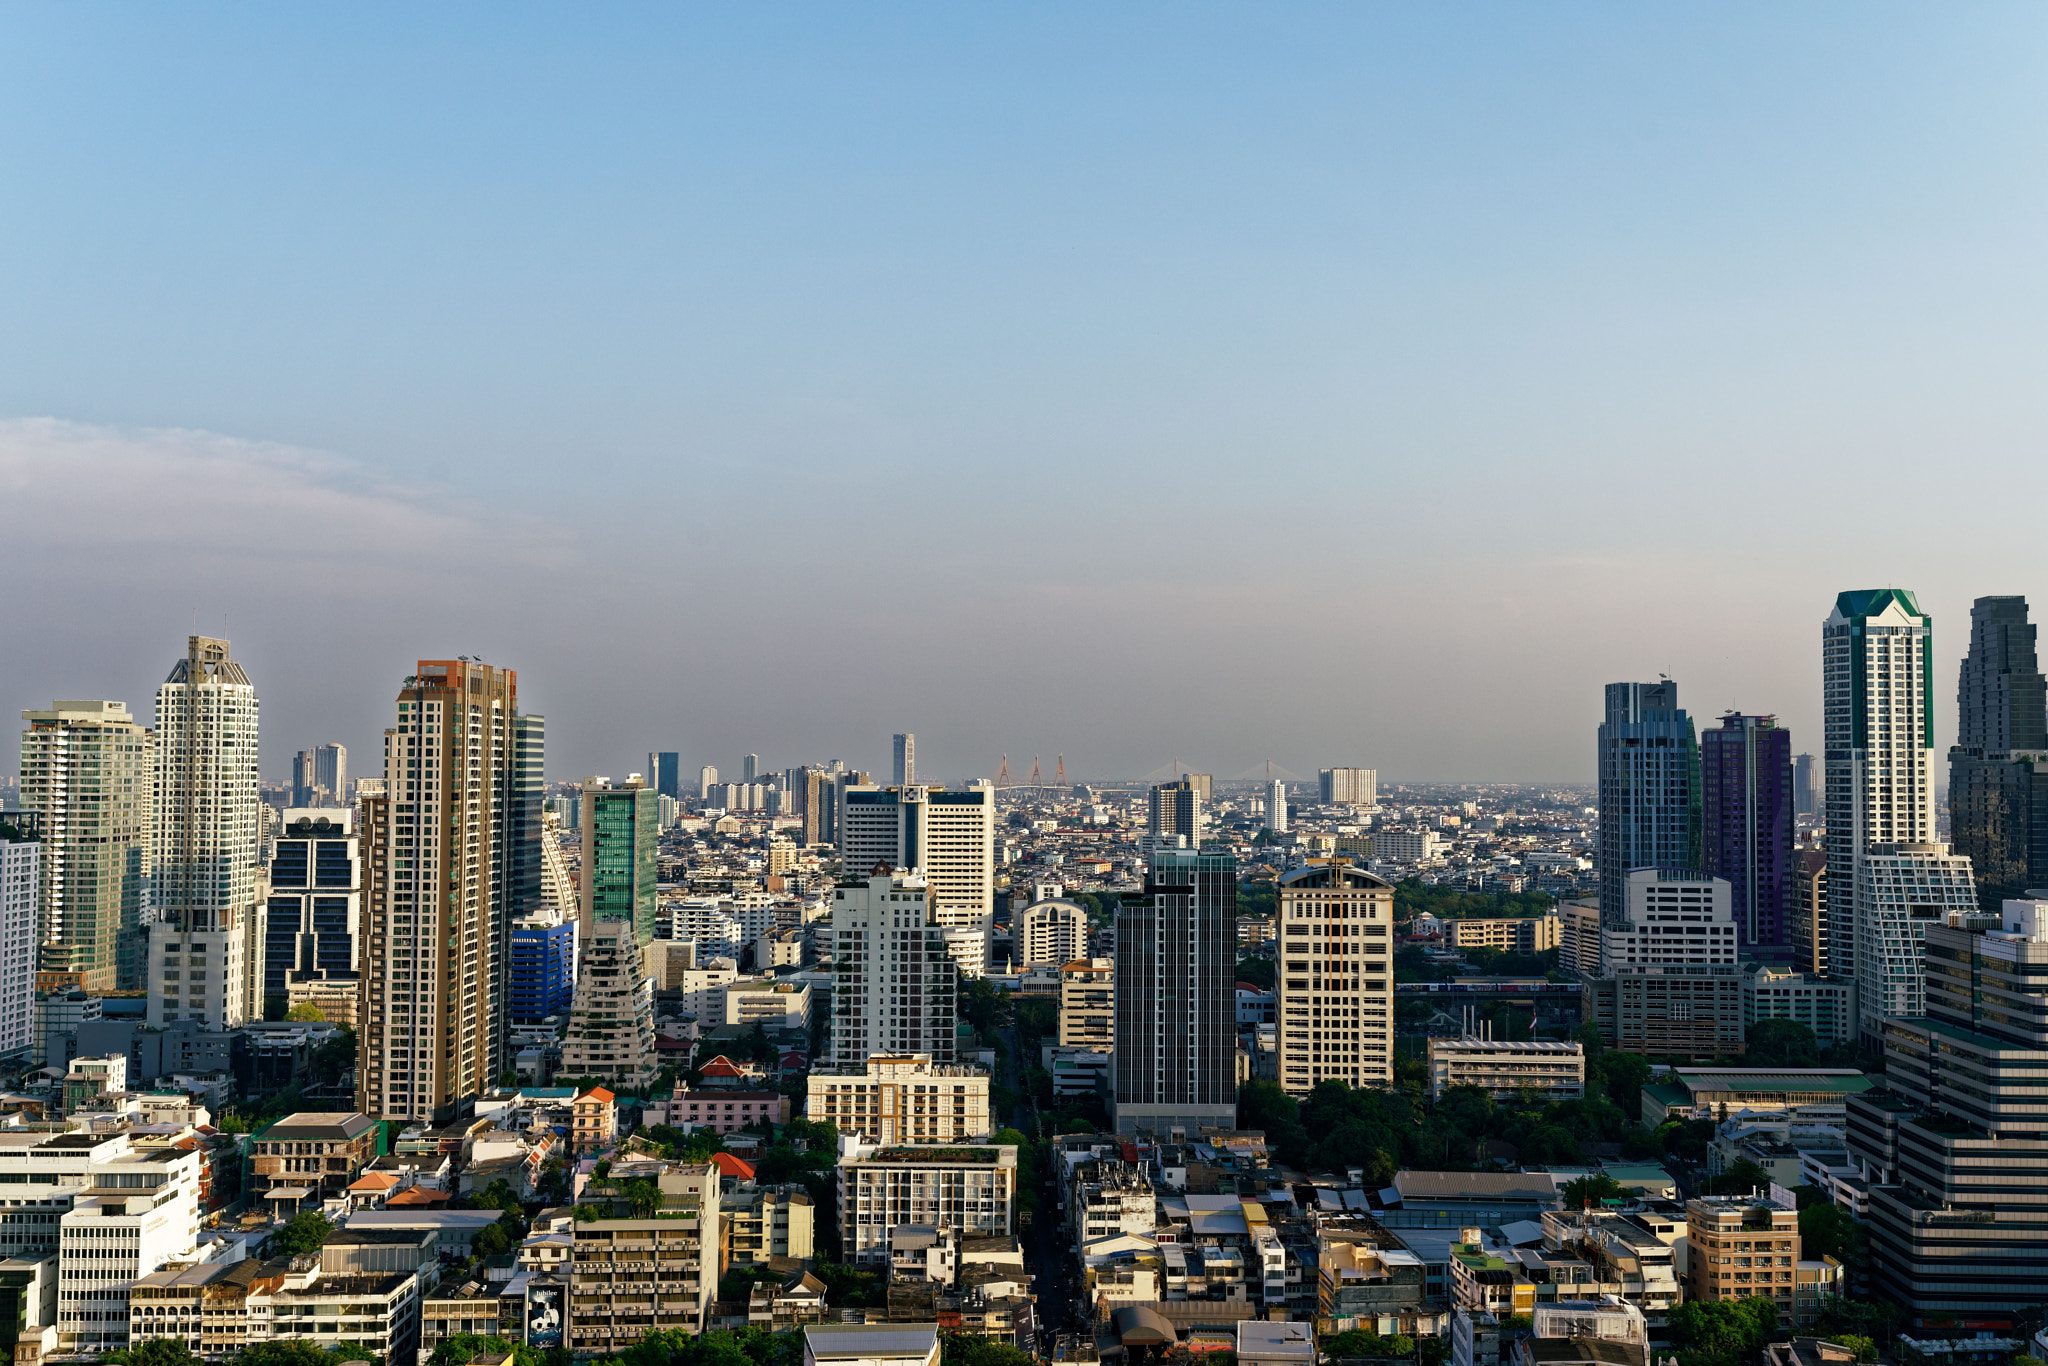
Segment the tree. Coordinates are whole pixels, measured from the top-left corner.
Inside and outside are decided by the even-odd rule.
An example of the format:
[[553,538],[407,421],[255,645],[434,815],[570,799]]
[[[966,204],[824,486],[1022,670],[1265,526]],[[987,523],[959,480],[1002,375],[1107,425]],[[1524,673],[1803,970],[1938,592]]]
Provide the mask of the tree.
[[315,1051],[311,1060],[311,1072],[314,1080],[321,1084],[332,1084],[355,1067],[358,1055],[357,1037],[353,1028],[345,1028]]
[[272,1235],[271,1244],[276,1255],[289,1257],[318,1250],[334,1230],[333,1224],[316,1211],[306,1211],[297,1215],[283,1228]]
[[1815,1203],[1801,1210],[1798,1216],[1804,1256],[1815,1259],[1830,1255],[1847,1265],[1860,1265],[1864,1257],[1866,1243],[1864,1227],[1848,1214],[1832,1204]]
[[337,1366],[346,1361],[360,1359],[362,1352],[344,1349],[331,1351],[308,1339],[274,1339],[245,1346],[230,1358],[230,1366]]
[[634,1216],[640,1218],[653,1218],[660,1205],[661,1195],[658,1184],[649,1178],[642,1177],[626,1181],[623,1193]]
[[480,1231],[475,1237],[473,1246],[476,1253],[486,1257],[496,1257],[510,1250],[513,1242],[501,1223],[493,1223]]
[[[1637,1116],[1641,1110],[1641,1092],[1651,1076],[1651,1065],[1648,1059],[1638,1054],[1620,1051],[1607,1051],[1598,1058],[1597,1065],[1600,1081],[1608,1099],[1630,1117]],[[1595,1069],[1589,1066],[1589,1073]]]
[[1275,989],[1276,974],[1274,960],[1269,958],[1249,957],[1239,959],[1236,970],[1236,978],[1270,992]]
[[947,1331],[940,1334],[941,1366],[1033,1366],[1035,1359],[1031,1354],[1008,1344],[999,1342],[984,1336]]
[[1682,1366],[1735,1366],[1760,1348],[1777,1330],[1776,1306],[1767,1298],[1755,1296],[1743,1300],[1690,1301],[1672,1308],[1668,1320],[1670,1335],[1683,1350],[1680,1357]]
[[184,1339],[157,1338],[141,1342],[127,1349],[118,1349],[105,1355],[99,1360],[119,1366],[198,1366],[199,1361]]
[[1818,1065],[1820,1049],[1813,1031],[1808,1025],[1793,1020],[1772,1018],[1758,1021],[1745,1030],[1744,1063],[1767,1067],[1812,1067]]
[[[1855,1360],[1859,1362],[1873,1362],[1877,1360],[1878,1352],[1875,1342],[1870,1337],[1854,1334],[1842,1334],[1835,1339],[1837,1345],[1850,1349],[1855,1355]],[[2010,1366],[2025,1366],[2029,1362],[2034,1366],[2041,1366],[2037,1359],[2021,1356],[2015,1358]]]
[[1562,1189],[1563,1206],[1567,1211],[1584,1207],[1587,1203],[1597,1207],[1608,1199],[1620,1199],[1625,1193],[1619,1182],[1605,1175],[1589,1175],[1567,1182]]
[[288,1009],[285,1017],[287,1021],[310,1022],[324,1022],[327,1017],[321,1009],[311,1002],[303,1002]]
[[1707,1193],[1714,1195],[1745,1195],[1755,1191],[1767,1191],[1772,1182],[1769,1174],[1758,1164],[1747,1158],[1733,1164],[1707,1183]]

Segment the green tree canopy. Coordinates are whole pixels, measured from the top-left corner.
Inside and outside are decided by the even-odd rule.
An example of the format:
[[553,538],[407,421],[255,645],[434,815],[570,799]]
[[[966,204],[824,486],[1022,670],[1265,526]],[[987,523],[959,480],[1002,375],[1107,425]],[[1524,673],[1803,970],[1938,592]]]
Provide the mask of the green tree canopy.
[[1861,1265],[1866,1249],[1865,1229],[1852,1216],[1831,1204],[1815,1203],[1800,1211],[1798,1216],[1804,1256],[1815,1259],[1830,1255],[1847,1265]]
[[335,1226],[318,1212],[306,1211],[296,1215],[281,1229],[272,1235],[271,1242],[274,1253],[279,1256],[294,1256],[318,1250],[332,1233]]
[[102,1362],[113,1363],[117,1366],[199,1366],[199,1360],[183,1339],[159,1338],[143,1341],[125,1349],[117,1349],[100,1358]]
[[1784,1067],[1805,1068],[1819,1065],[1820,1049],[1813,1031],[1806,1024],[1786,1019],[1763,1019],[1748,1027],[1745,1032],[1744,1063],[1765,1067]]
[[1589,1204],[1597,1208],[1605,1200],[1623,1198],[1625,1191],[1619,1182],[1605,1175],[1591,1174],[1565,1183],[1560,1192],[1564,1209],[1568,1211],[1582,1208]]
[[1236,970],[1236,979],[1255,985],[1266,991],[1275,990],[1275,962],[1272,958],[1247,957],[1239,959]]

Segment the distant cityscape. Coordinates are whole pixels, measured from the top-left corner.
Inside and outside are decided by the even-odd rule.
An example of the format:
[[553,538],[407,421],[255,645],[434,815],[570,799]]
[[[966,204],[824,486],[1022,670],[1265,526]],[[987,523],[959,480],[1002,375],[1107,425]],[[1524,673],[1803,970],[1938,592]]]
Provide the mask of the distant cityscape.
[[[1585,685],[1594,780],[1583,786],[1389,782],[1357,752],[1305,776],[1267,765],[1223,779],[1176,762],[1129,782],[1070,779],[1066,756],[997,757],[991,776],[924,782],[913,732],[893,734],[884,775],[825,756],[697,756],[654,744],[635,773],[550,775],[546,717],[521,709],[517,670],[462,656],[394,665],[381,755],[312,741],[273,782],[260,773],[260,690],[224,638],[189,636],[144,708],[108,698],[24,700],[19,777],[0,783],[0,1178],[25,1197],[0,1203],[17,1363],[100,1360],[165,1339],[210,1362],[290,1340],[393,1366],[503,1366],[502,1352],[601,1358],[662,1331],[805,1331],[805,1359],[939,1366],[945,1333],[1052,1362],[1234,1354],[1241,1366],[1391,1359],[1427,1366],[1907,1364],[2033,1366],[2048,1355],[2048,1091],[2048,695],[2024,598],[1977,598],[1966,638],[1942,653],[1912,591],[1844,591],[1819,625],[1820,735],[1796,736],[1768,712],[1694,718],[1673,678]],[[1955,669],[1959,724],[1940,765],[1933,699]],[[80,691],[132,694],[131,680],[77,679]]]

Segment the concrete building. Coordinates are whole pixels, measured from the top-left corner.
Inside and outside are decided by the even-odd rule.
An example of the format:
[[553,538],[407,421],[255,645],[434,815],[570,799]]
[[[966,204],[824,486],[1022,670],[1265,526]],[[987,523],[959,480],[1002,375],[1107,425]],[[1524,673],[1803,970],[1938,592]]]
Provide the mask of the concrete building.
[[1740,1300],[1754,1296],[1770,1298],[1779,1307],[1780,1322],[1795,1323],[1795,1271],[1801,1259],[1802,1243],[1796,1209],[1769,1199],[1766,1192],[1753,1195],[1699,1196],[1687,1201],[1688,1249],[1685,1292],[1686,1301]]
[[1726,880],[1687,869],[1637,868],[1626,873],[1622,916],[1608,919],[1601,929],[1603,970],[1641,964],[1700,965],[1737,963],[1738,956],[1738,927],[1731,913],[1731,886]]
[[377,1123],[366,1116],[350,1112],[293,1114],[267,1127],[250,1142],[250,1201],[253,1208],[287,1219],[303,1209],[319,1209],[324,1201],[341,1195],[377,1155]]
[[842,794],[841,865],[846,876],[865,876],[881,863],[896,871],[918,871],[925,879],[936,925],[987,929],[992,923],[995,906],[995,791],[993,784],[978,780],[955,792],[916,784],[881,788],[864,783],[847,785]]
[[938,1063],[951,1063],[955,1055],[958,970],[933,907],[927,902],[928,882],[921,876],[876,874],[861,881],[842,881],[832,894],[831,932],[834,949],[832,1064],[841,1071],[862,1069],[871,1055],[925,1054]]
[[58,1346],[61,1351],[97,1355],[130,1346],[131,1288],[138,1279],[160,1270],[173,1259],[195,1259],[202,1154],[194,1149],[163,1148],[145,1153],[134,1150],[124,1137],[112,1152],[83,1134],[62,1137],[89,1139],[71,1149],[93,1154],[86,1159],[90,1184],[78,1189],[58,1220],[59,1274]]
[[654,1120],[650,1114],[649,1122],[665,1122],[688,1133],[702,1127],[722,1134],[768,1123],[780,1125],[788,1123],[791,1111],[790,1098],[777,1091],[738,1090],[710,1087],[693,1090],[679,1087],[668,1102],[665,1120]]
[[511,1024],[534,1024],[572,1009],[577,976],[579,920],[553,905],[545,905],[515,921],[511,932],[508,1015]]
[[1743,991],[1745,1028],[1767,1019],[1788,1019],[1809,1026],[1821,1048],[1855,1042],[1857,1035],[1856,985],[1853,979],[1824,976],[1766,964],[1754,964],[1745,980]]
[[1597,900],[1562,902],[1557,909],[1558,925],[1559,970],[1571,973],[1588,974],[1599,970],[1601,955],[1600,918]]
[[654,938],[657,907],[658,794],[636,773],[620,784],[602,776],[589,778],[584,785],[581,806],[581,869],[579,881],[580,932],[588,937],[599,920],[620,920],[631,924],[637,944],[644,945]]
[[153,857],[155,736],[136,722],[121,701],[59,700],[46,711],[23,711],[20,784],[22,806],[39,813],[39,833],[42,841],[38,994],[80,989],[93,993],[142,988],[146,954],[145,912],[149,905]]
[[653,979],[645,970],[632,921],[620,919],[596,920],[579,968],[578,984],[563,1045],[562,1074],[573,1077],[598,1077],[627,1090],[649,1085],[659,1068],[654,1039]]
[[814,1326],[805,1328],[804,1366],[938,1366],[940,1355],[938,1323],[889,1323],[885,1324]]
[[881,1146],[986,1141],[993,1129],[989,1095],[990,1076],[978,1067],[934,1062],[928,1055],[875,1055],[870,1056],[862,1068],[850,1070],[815,1070],[808,1076],[806,1115],[810,1120],[832,1123],[842,1135],[857,1135],[864,1144]]
[[1288,829],[1288,808],[1285,782],[1273,780],[1267,784],[1266,803],[1266,827],[1276,833],[1286,833]]
[[914,734],[905,732],[893,735],[892,758],[893,785],[899,787],[917,784]]
[[1627,872],[1640,868],[1701,868],[1701,781],[1698,746],[1691,717],[1678,706],[1676,684],[1668,679],[1657,683],[1614,683],[1606,686],[1604,719],[1598,729],[1596,754],[1599,789],[1598,875],[1603,926],[1618,924],[1626,917]]
[[1276,911],[1281,957],[1277,977],[1280,1082],[1287,1093],[1303,1097],[1325,1078],[1341,1079],[1355,1087],[1391,1084],[1392,1056],[1391,928],[1394,912],[1392,885],[1345,859],[1315,859],[1285,874],[1279,880]]
[[1086,955],[1088,925],[1086,909],[1078,903],[1063,898],[1038,901],[1014,917],[1012,934],[1014,946],[1013,967],[1018,970],[1037,964],[1062,965]]
[[953,1231],[962,1236],[1010,1235],[1017,1177],[1017,1148],[1011,1145],[870,1147],[852,1144],[838,1164],[839,1213],[844,1260],[868,1268],[889,1263],[892,1235],[905,1225]]
[[1372,837],[1374,858],[1388,863],[1411,864],[1427,862],[1437,857],[1439,847],[1442,842],[1440,835],[1435,830],[1387,828],[1376,832]]
[[1560,946],[1561,918],[1554,913],[1540,916],[1508,918],[1462,918],[1445,921],[1448,945],[1459,949],[1484,948],[1519,954],[1537,954]]
[[2048,1186],[2048,1153],[2039,1136],[2048,1130],[2048,1104],[2038,1083],[2043,1056],[2048,1054],[2048,899],[2006,900],[1999,916],[1964,915],[1926,930],[1927,1013],[1885,1021],[1886,1088],[1847,1097],[1849,1155],[1868,1176],[1868,1233],[1875,1295],[1905,1308],[1913,1327],[1944,1317],[1976,1331],[2012,1326],[2017,1307],[2048,1301],[2048,1264],[2039,1256],[2038,1193]]
[[1366,807],[1376,806],[1376,770],[1370,768],[1350,767],[1336,767],[1319,771],[1319,797],[1322,805],[1348,805]]
[[306,809],[341,806],[347,802],[347,750],[338,743],[298,752],[293,761],[290,807]]
[[1956,854],[1971,859],[1977,889],[1987,909],[2025,894],[2029,887],[2048,886],[2048,762],[2048,689],[2038,663],[2037,628],[2030,623],[2024,596],[1979,597],[1972,606],[1970,643],[1959,670],[1957,743],[1949,751],[1952,843]]
[[1227,851],[1154,849],[1148,867],[1143,897],[1123,901],[1116,918],[1114,1117],[1119,1132],[1234,1125],[1236,1090],[1234,995],[1236,861]]
[[1440,1099],[1448,1088],[1474,1085],[1498,1099],[1515,1099],[1527,1088],[1547,1100],[1582,1100],[1585,1092],[1585,1058],[1582,1044],[1544,1040],[1513,1041],[1466,1037],[1454,1039],[1428,1039],[1427,1047],[1432,1099]]
[[1623,963],[1610,971],[1581,979],[1582,1014],[1585,1021],[1599,1026],[1606,1047],[1649,1055],[1702,1058],[1743,1052],[1745,1036],[1743,1007],[1746,972],[1734,963],[1701,965]]
[[1191,776],[1172,783],[1156,785],[1151,789],[1147,832],[1157,841],[1171,842],[1178,836],[1190,850],[1199,847],[1204,833],[1206,816],[1205,785]]
[[724,994],[724,1023],[728,1025],[760,1025],[772,1029],[807,1031],[810,1023],[811,995],[809,987],[803,983],[783,980],[764,980],[756,982],[738,982],[728,985]]
[[29,1053],[35,1042],[36,975],[43,844],[35,832],[36,820],[17,815],[18,824],[8,820],[8,813],[0,813],[0,1056]]
[[738,1190],[721,1195],[722,1269],[766,1264],[773,1259],[810,1260],[815,1254],[815,1211],[810,1193],[801,1185],[759,1187],[743,1183]]
[[360,920],[361,861],[354,831],[355,811],[350,807],[286,810],[271,857],[265,924],[260,1004],[265,1014],[273,1016],[288,1007],[288,986],[293,980],[346,982],[353,992],[361,967]]
[[1115,962],[1109,958],[1078,958],[1061,966],[1058,1047],[1108,1053],[1113,1050],[1115,1041]]
[[1795,822],[1791,738],[1774,717],[1732,713],[1722,717],[1720,727],[1700,734],[1703,808],[1702,871],[1728,882],[1739,940],[1746,953],[1781,962],[1789,960]]
[[[721,1224],[720,1171],[715,1164],[664,1164],[655,1175],[660,1207],[651,1218],[608,1218],[574,1224],[574,1258],[566,1345],[576,1354],[609,1355],[659,1330],[701,1331],[717,1286]],[[622,1166],[613,1167],[612,1181],[631,1179]]]
[[528,777],[517,764],[517,673],[471,660],[420,660],[396,696],[396,725],[385,732],[385,791],[359,800],[364,872],[364,1018],[359,1029],[358,1109],[379,1119],[445,1122],[489,1086],[506,1067],[511,875],[518,867],[524,803],[513,801]]
[[1827,866],[1825,850],[1803,846],[1795,853],[1792,895],[1788,914],[1792,947],[1792,968],[1803,973],[1826,975],[1831,971],[1828,949]]

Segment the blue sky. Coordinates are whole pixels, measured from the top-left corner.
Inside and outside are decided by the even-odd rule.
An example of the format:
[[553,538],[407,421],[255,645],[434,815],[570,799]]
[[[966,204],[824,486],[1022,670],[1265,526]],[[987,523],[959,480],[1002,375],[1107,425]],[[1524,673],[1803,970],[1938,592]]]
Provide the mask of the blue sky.
[[1219,771],[1366,762],[1397,778],[1585,779],[1602,682],[1670,672],[1693,708],[1775,711],[1808,736],[1818,723],[1817,625],[1842,587],[1916,586],[1954,655],[1973,595],[2039,591],[2027,508],[2042,492],[2047,14],[2034,7],[1220,6],[348,7],[0,7],[0,570],[21,585],[5,614],[41,643],[0,661],[9,707],[91,694],[144,702],[191,628],[227,629],[264,690],[267,770],[307,743],[371,743],[411,658],[473,652],[512,665],[551,724],[555,778],[624,770],[656,744],[699,762],[885,761],[890,730],[916,728],[927,767],[959,778],[1038,751],[1087,776],[1135,775],[1176,757]]

